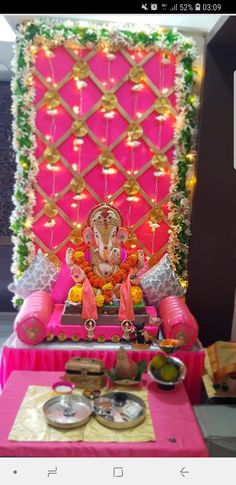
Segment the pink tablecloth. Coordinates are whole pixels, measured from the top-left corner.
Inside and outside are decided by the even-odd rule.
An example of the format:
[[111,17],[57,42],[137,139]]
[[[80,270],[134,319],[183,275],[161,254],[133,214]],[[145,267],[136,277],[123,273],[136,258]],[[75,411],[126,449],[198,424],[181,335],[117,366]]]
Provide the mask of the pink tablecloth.
[[182,384],[171,391],[165,391],[158,389],[155,383],[151,382],[149,378],[145,378],[148,383],[149,402],[155,433],[157,438],[156,442],[138,443],[127,443],[55,442],[20,442],[8,441],[8,436],[13,424],[22,400],[29,385],[50,385],[59,379],[62,373],[50,372],[12,372],[0,398],[0,414],[1,418],[0,435],[0,456],[19,456],[43,457],[56,456],[71,457],[75,456],[82,457],[180,457],[208,457],[207,449],[196,421],[185,390]]
[[[64,371],[65,364],[70,358],[75,356],[97,358],[103,359],[105,364],[106,370],[114,366],[116,357],[116,350],[107,350],[107,347],[101,345],[102,350],[87,349],[87,348],[80,349],[78,344],[61,343],[55,344],[46,343],[31,347],[20,342],[13,334],[4,346],[3,345],[0,369],[0,383],[3,388],[11,372],[15,370],[30,371]],[[190,400],[192,404],[197,404],[200,402],[201,388],[201,379],[204,367],[204,350],[199,346],[198,350],[190,351],[179,351],[175,353],[175,356],[181,359],[187,366],[187,375],[184,383]],[[129,350],[129,356],[137,362],[145,359],[149,362],[157,350],[140,351],[136,350]]]

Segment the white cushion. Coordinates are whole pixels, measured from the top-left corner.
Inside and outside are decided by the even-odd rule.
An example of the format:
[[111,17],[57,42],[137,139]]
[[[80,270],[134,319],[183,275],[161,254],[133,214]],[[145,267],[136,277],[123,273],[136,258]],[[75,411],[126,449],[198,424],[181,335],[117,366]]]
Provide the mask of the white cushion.
[[8,285],[8,290],[20,297],[24,299],[34,292],[41,290],[50,293],[55,283],[58,271],[57,267],[45,256],[41,249],[39,249],[34,259],[29,267],[25,272],[21,278],[12,283]]
[[182,296],[184,294],[184,290],[180,284],[176,275],[172,267],[168,254],[165,254],[159,262],[144,274],[141,278],[141,284],[144,295],[148,304],[154,305],[158,308],[161,300],[165,297],[174,295],[178,296]]

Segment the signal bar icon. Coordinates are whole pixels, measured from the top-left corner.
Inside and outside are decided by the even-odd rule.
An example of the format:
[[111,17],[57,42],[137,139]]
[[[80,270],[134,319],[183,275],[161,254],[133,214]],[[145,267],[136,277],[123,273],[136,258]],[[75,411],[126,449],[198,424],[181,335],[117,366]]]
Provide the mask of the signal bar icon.
[[176,3],[170,10],[170,12],[175,11],[179,10],[178,9],[178,4]]

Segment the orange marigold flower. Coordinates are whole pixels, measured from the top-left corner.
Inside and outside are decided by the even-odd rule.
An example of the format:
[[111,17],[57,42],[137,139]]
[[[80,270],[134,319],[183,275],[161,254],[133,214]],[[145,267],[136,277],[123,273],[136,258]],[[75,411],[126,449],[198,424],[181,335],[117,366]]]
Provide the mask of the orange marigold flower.
[[83,268],[85,273],[87,274],[87,273],[91,272],[91,267],[90,266],[86,266]]
[[120,267],[122,270],[129,271],[130,266],[129,265],[129,264],[125,262],[126,263],[123,263]]

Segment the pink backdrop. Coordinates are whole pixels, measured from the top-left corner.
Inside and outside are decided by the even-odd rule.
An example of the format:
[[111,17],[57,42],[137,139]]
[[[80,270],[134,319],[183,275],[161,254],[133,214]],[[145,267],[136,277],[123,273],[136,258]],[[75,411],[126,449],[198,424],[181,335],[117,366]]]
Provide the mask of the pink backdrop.
[[[35,92],[37,149],[36,154],[39,164],[39,170],[34,188],[36,196],[33,229],[37,246],[48,252],[63,258],[67,247],[72,245],[69,239],[69,235],[75,224],[84,224],[88,211],[95,205],[105,200],[112,202],[122,211],[125,225],[138,237],[137,246],[143,248],[148,259],[154,255],[158,260],[166,250],[168,238],[167,206],[170,182],[170,170],[172,162],[174,144],[173,139],[176,114],[175,83],[175,58],[171,56],[168,63],[163,63],[162,52],[128,51],[115,52],[115,59],[109,60],[106,52],[85,49],[72,51],[64,47],[59,47],[52,50],[49,58],[44,49],[40,49],[36,57],[34,76]],[[90,69],[89,76],[84,79],[86,86],[79,90],[71,70],[78,59],[85,59]],[[119,102],[112,119],[105,118],[100,99],[106,90],[114,92]],[[126,130],[129,123],[138,119],[144,131],[138,147],[127,146],[127,135]],[[82,117],[87,122],[88,132],[82,139],[84,143],[74,150],[74,142],[76,138],[71,131],[71,126],[74,120]],[[133,91],[135,84],[128,78],[132,65],[141,64],[146,72],[141,91]],[[161,150],[168,158],[168,168],[164,175],[155,176],[151,160]],[[60,103],[53,115],[48,113],[48,109],[44,102],[44,95],[54,85],[60,97]],[[109,175],[104,174],[97,157],[108,147],[116,160]],[[171,105],[171,110],[166,120],[155,119],[159,113],[155,110],[154,102],[161,97],[167,97]],[[135,201],[128,201],[123,185],[129,176],[138,180],[140,188]],[[43,154],[46,147],[54,144],[59,152],[61,158],[54,166],[56,171],[48,170],[48,163]],[[74,200],[75,193],[70,189],[70,182],[79,173],[87,183],[80,200]],[[50,220],[44,213],[44,203],[51,200],[56,203],[58,211],[54,227],[46,227]],[[150,226],[150,210],[157,206],[163,210],[163,218],[154,231]]]

